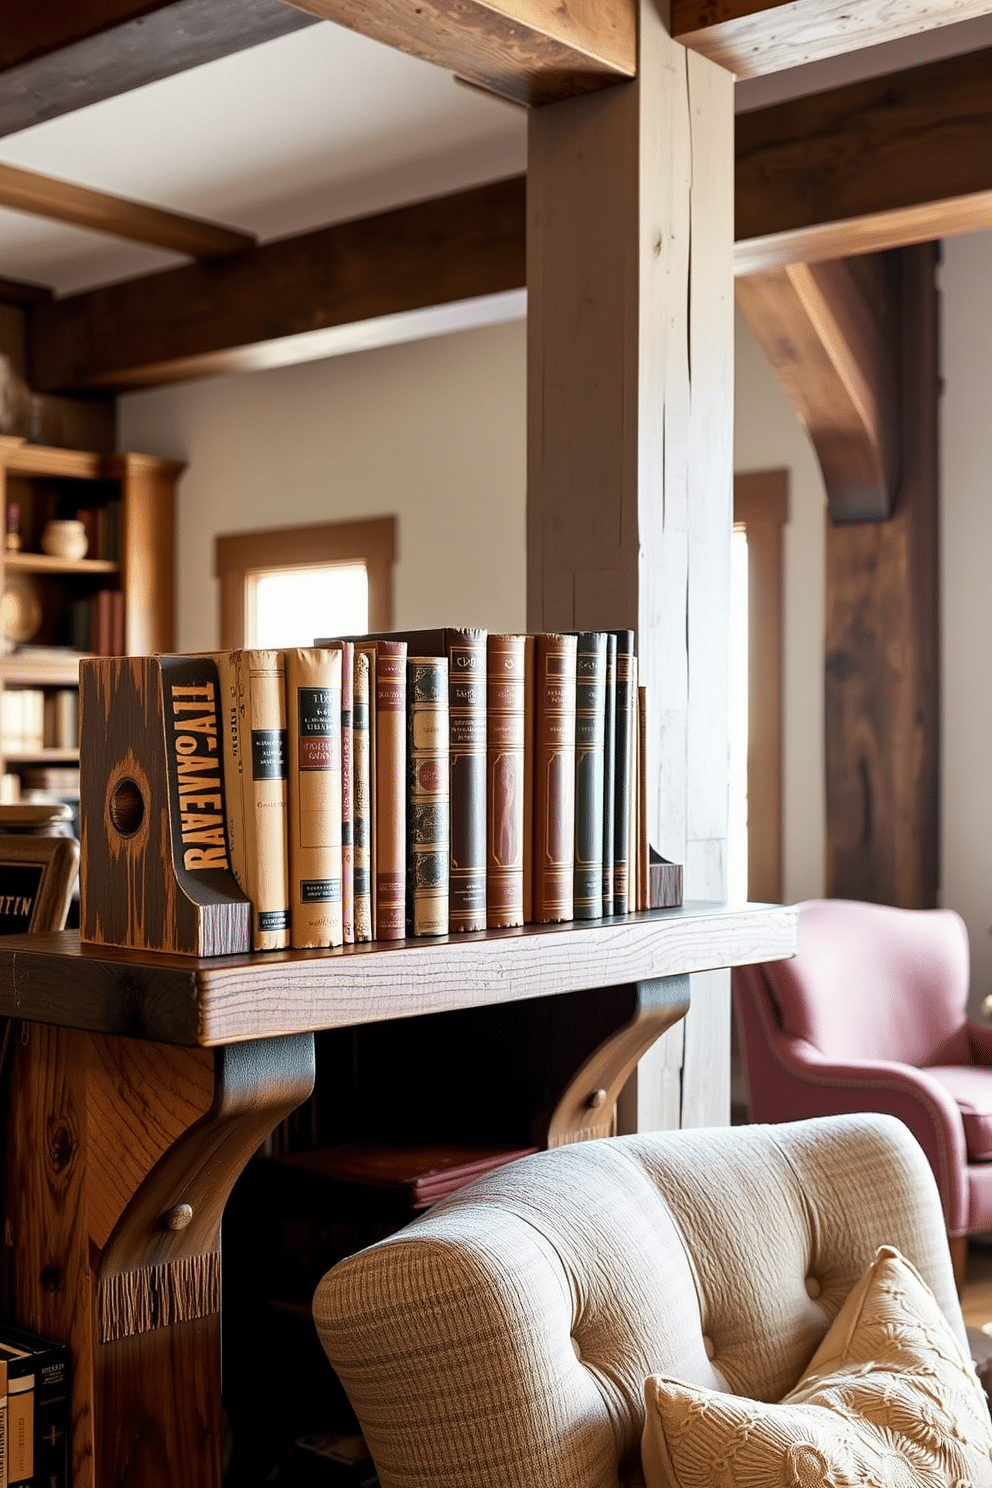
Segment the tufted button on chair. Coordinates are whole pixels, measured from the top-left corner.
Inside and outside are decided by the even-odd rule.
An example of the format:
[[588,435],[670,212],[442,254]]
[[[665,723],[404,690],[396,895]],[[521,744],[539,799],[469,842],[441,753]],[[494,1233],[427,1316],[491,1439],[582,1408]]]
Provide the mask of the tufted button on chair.
[[900,1122],[870,1114],[783,1125],[648,1134],[588,1142],[530,1156],[462,1190],[399,1233],[333,1267],[318,1287],[313,1310],[320,1338],[356,1410],[384,1488],[632,1488],[643,1482],[640,1465],[645,1378],[656,1373],[759,1400],[778,1400],[797,1382],[844,1300],[884,1242],[898,1247],[920,1270],[961,1343],[965,1339],[936,1186],[921,1149]]
[[[734,1000],[753,1120],[786,1121],[847,1111],[872,1110],[894,1113],[912,1130],[930,1161],[941,1194],[948,1234],[960,1238],[992,1227],[992,1030],[968,1020],[969,954],[967,932],[961,917],[949,910],[917,911],[852,901],[824,900],[800,905],[797,956],[792,960],[737,969],[733,974]],[[963,1263],[964,1241],[955,1259]]]

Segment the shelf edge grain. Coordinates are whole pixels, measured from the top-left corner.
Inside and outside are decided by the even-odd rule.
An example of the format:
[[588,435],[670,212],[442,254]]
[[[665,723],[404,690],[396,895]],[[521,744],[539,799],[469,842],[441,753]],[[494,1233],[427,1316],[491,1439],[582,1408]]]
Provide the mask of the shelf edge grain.
[[76,933],[0,938],[0,1015],[176,1044],[207,1046],[507,1002],[788,957],[795,954],[798,910],[793,906],[691,904],[680,909],[651,911],[589,924],[572,923],[316,952],[282,952],[206,960],[80,945]]

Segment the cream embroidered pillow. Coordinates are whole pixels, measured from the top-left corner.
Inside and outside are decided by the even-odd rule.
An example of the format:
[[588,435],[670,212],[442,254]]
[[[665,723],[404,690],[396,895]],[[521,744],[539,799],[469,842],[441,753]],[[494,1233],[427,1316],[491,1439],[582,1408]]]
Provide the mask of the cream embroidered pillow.
[[978,1379],[920,1274],[896,1249],[883,1246],[865,1277],[849,1296],[799,1383],[779,1404],[770,1404],[696,1387],[657,1375],[645,1383],[646,1417],[641,1453],[647,1488],[992,1488],[992,1420]]

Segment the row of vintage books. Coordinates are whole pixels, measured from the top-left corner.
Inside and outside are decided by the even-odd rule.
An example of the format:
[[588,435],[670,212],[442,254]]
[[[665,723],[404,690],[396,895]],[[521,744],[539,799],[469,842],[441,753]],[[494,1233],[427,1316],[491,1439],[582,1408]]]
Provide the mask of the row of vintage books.
[[445,629],[320,642],[312,648],[282,651],[240,650],[202,659],[216,666],[224,793],[223,833],[215,811],[198,808],[193,775],[179,782],[182,842],[195,867],[219,866],[223,852],[252,907],[253,949],[307,948],[601,917],[647,906],[645,699],[630,631],[524,635],[489,634],[479,629]]

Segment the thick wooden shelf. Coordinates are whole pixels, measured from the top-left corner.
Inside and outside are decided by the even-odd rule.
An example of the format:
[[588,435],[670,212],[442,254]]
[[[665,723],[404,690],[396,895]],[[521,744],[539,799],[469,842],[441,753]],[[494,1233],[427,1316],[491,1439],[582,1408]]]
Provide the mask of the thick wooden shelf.
[[59,748],[48,746],[33,750],[10,749],[4,751],[4,760],[11,764],[37,764],[50,765],[79,763],[79,751],[75,748]]
[[655,910],[593,923],[538,926],[425,940],[353,946],[327,951],[291,951],[206,959],[80,945],[77,932],[0,938],[0,1014],[49,1024],[186,1045],[208,1046],[508,1002],[788,957],[795,953],[797,912],[793,907],[693,902],[676,909]]
[[24,654],[16,652],[0,656],[0,679],[6,684],[46,687],[71,687],[79,685],[79,664],[85,653],[71,651],[54,646],[46,656],[41,647],[32,647],[29,653]]

